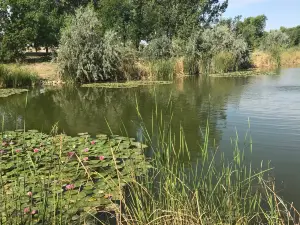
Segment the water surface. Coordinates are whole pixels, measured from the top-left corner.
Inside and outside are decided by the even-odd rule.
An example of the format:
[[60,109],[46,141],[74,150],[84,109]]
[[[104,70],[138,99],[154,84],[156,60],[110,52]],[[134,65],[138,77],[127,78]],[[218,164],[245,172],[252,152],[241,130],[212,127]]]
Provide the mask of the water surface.
[[146,125],[150,128],[153,113],[156,107],[167,116],[171,107],[173,114],[172,130],[176,130],[183,126],[193,159],[197,157],[205,128],[208,120],[210,125],[210,138],[215,140],[221,150],[228,153],[233,150],[229,140],[235,137],[238,130],[240,141],[249,130],[253,140],[253,150],[252,159],[255,165],[259,165],[261,161],[271,160],[275,176],[282,194],[289,201],[295,203],[300,208],[300,176],[298,172],[300,165],[300,69],[284,69],[280,71],[279,75],[242,78],[191,78],[178,80],[172,85],[150,86],[128,89],[74,88],[70,87],[55,90],[33,90],[28,95],[24,94],[0,99],[0,113],[4,121],[5,129],[14,129],[24,127],[24,120],[26,129],[36,129],[49,133],[56,122],[60,129],[70,135],[74,135],[80,132],[88,132],[92,134],[107,133],[124,134],[126,129],[128,135],[139,138],[141,137],[141,130],[140,121],[136,112],[136,102],[138,102],[140,111]]

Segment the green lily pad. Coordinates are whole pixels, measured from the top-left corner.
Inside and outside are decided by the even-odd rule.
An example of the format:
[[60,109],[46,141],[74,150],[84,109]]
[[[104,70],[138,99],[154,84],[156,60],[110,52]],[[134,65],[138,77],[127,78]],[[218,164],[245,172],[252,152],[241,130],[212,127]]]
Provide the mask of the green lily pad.
[[[150,164],[146,162],[142,151],[146,146],[129,138],[116,135],[110,136],[101,133],[92,139],[88,133],[81,133],[76,137],[61,135],[52,136],[33,130],[28,131],[20,130],[17,131],[7,131],[2,133],[3,141],[9,144],[4,144],[2,148],[4,152],[1,156],[0,168],[2,180],[0,184],[0,189],[6,191],[0,193],[0,199],[4,199],[5,203],[0,205],[0,210],[6,214],[1,217],[6,218],[7,223],[18,215],[24,215],[23,208],[20,212],[20,207],[24,207],[28,204],[33,208],[42,212],[46,209],[44,205],[47,201],[47,212],[53,212],[62,213],[69,218],[88,215],[85,213],[94,211],[100,206],[104,208],[112,203],[111,200],[120,200],[121,197],[119,187],[123,187],[135,179],[131,174],[136,174],[143,175]],[[117,171],[122,171],[119,175],[120,180],[118,179]],[[17,209],[15,203],[20,204]],[[38,214],[32,218],[39,218]],[[59,210],[54,208],[59,205]],[[89,151],[82,151],[87,148]],[[34,151],[37,147],[38,151]]]

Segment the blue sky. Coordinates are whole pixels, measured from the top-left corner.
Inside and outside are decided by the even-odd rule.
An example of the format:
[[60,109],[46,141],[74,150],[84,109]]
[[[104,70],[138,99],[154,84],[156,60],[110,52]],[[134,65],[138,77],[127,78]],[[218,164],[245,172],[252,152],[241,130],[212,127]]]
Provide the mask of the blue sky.
[[273,29],[277,29],[281,26],[289,27],[293,27],[299,25],[300,25],[300,0],[229,0],[229,6],[223,17],[234,17],[237,15],[242,15],[243,18],[252,16],[256,16],[261,14],[265,14],[268,18],[266,29],[268,30]]

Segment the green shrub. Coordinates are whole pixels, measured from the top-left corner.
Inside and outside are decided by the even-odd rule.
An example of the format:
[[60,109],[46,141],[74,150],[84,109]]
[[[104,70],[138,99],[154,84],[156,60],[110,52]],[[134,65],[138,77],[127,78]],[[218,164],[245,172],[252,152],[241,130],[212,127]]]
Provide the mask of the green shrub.
[[172,41],[165,35],[162,36],[157,38],[156,38],[150,41],[148,46],[146,46],[143,50],[146,57],[153,60],[160,59],[166,59],[171,57],[172,53]]
[[272,58],[275,62],[278,67],[281,65],[281,55],[282,51],[288,47],[289,43],[289,39],[288,35],[279,30],[273,30],[268,33],[265,36],[261,44],[261,46],[260,48],[264,51],[265,51],[269,52]]
[[175,66],[175,59],[171,58],[170,59],[162,60],[156,60],[150,61],[150,67],[151,75],[155,77],[157,79],[172,79],[175,74],[175,70],[174,72]]
[[[248,64],[249,60],[249,50],[246,42],[241,36],[237,36],[226,26],[219,25],[212,28],[207,29],[203,31],[198,31],[191,35],[187,45],[186,51],[186,55],[189,59],[189,61],[199,62],[200,63],[198,72],[207,73],[215,72],[214,67],[216,63],[215,59],[220,63],[225,61],[220,58],[220,52],[226,52],[231,54],[230,64],[233,64],[234,60],[234,66],[230,65],[230,69],[238,70]],[[227,64],[230,62],[225,62]],[[219,68],[216,69],[219,70]]]
[[219,73],[223,73],[233,71],[235,70],[236,61],[235,57],[232,53],[228,52],[220,52],[220,53],[214,56],[212,61],[213,67],[215,72]]
[[120,70],[121,62],[121,51],[120,42],[115,32],[111,31],[104,32],[101,27],[101,22],[97,17],[97,13],[90,7],[85,8],[80,8],[76,11],[76,15],[70,18],[68,24],[62,32],[62,36],[60,42],[58,57],[58,65],[64,78],[68,77],[80,82],[91,82],[111,80],[117,80],[123,77]]
[[143,55],[147,58],[152,59],[150,60],[164,59],[168,59],[174,57],[179,57],[183,56],[185,51],[184,49],[185,43],[183,40],[179,39],[172,39],[168,38],[165,34],[163,36],[153,39],[149,42],[149,45],[143,48]]

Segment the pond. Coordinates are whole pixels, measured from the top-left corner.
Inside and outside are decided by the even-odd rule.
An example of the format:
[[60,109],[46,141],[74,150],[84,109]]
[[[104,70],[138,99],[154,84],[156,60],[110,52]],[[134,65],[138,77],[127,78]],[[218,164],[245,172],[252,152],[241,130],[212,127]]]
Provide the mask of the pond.
[[210,139],[215,141],[221,150],[228,153],[232,151],[231,138],[235,138],[237,132],[242,143],[246,134],[251,134],[253,142],[253,152],[251,158],[255,166],[259,166],[262,160],[267,163],[271,159],[271,166],[276,169],[271,173],[275,175],[280,193],[288,202],[293,202],[300,208],[300,178],[298,171],[300,164],[300,69],[294,68],[280,70],[278,75],[234,78],[186,78],[180,79],[170,85],[144,86],[125,89],[86,88],[65,87],[61,89],[35,89],[27,93],[0,99],[0,116],[4,118],[3,127],[8,130],[23,128],[25,123],[26,129],[35,129],[49,133],[54,124],[58,123],[60,130],[72,136],[84,131],[91,134],[106,133],[111,133],[135,137],[140,141],[142,134],[140,122],[136,109],[136,102],[138,102],[140,112],[147,127],[151,128],[153,113],[157,107],[163,114],[169,115],[172,108],[172,129],[177,132],[181,126],[183,127],[192,157],[196,160],[199,150],[199,145],[202,141],[206,125],[208,120],[210,127]]

